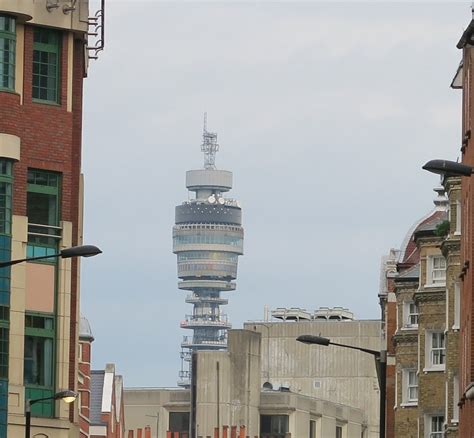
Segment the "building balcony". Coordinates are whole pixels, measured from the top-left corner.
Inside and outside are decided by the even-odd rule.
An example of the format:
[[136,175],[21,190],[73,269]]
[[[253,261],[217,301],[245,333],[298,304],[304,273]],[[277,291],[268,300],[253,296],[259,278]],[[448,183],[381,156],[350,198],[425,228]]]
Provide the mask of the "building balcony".
[[226,291],[232,291],[236,289],[236,284],[225,280],[195,279],[178,282],[178,288],[184,290],[190,290],[192,291],[201,289],[205,290]]
[[185,320],[181,321],[180,326],[182,328],[194,329],[195,328],[204,328],[209,327],[207,328],[226,329],[231,329],[231,324],[226,320],[221,320],[205,319],[205,317],[200,318],[198,317],[190,317]]
[[220,297],[202,296],[201,296],[194,294],[190,294],[186,296],[185,302],[190,304],[207,303],[212,303],[218,305],[227,305],[228,303],[228,299]]
[[182,348],[205,349],[221,349],[227,347],[227,340],[225,336],[221,336],[216,340],[201,340],[197,339],[195,340],[193,336],[184,336],[181,345]]

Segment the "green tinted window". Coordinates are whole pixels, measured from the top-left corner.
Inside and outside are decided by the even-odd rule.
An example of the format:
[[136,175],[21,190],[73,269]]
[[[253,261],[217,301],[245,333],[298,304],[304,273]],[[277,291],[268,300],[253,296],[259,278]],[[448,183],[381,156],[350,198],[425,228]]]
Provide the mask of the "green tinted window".
[[53,30],[38,27],[34,29],[33,63],[33,99],[55,103],[59,103],[60,62],[60,33]]
[[[59,227],[60,219],[60,187],[61,175],[57,173],[33,169],[29,169],[27,178],[28,184],[27,200],[28,232],[28,244],[27,253],[29,257],[56,254],[58,240],[60,237],[60,231]],[[45,260],[44,262],[56,263],[53,258],[51,261]]]
[[15,86],[15,60],[16,44],[15,23],[15,19],[8,16],[0,15],[0,89],[14,90]]

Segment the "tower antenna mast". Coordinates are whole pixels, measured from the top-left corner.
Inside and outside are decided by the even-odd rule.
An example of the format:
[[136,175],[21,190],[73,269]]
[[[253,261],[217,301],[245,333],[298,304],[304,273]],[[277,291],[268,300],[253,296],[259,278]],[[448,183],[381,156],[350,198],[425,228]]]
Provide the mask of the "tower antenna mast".
[[204,169],[216,169],[215,162],[216,153],[219,149],[219,145],[217,142],[217,133],[214,133],[207,131],[207,113],[208,112],[204,113],[203,136],[203,142],[201,146],[201,150],[204,154]]

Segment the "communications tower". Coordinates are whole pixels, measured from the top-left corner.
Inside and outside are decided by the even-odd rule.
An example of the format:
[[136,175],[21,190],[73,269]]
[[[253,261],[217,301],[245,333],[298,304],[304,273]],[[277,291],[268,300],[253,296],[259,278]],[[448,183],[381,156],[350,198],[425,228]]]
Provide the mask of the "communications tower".
[[189,364],[192,350],[219,350],[227,348],[227,330],[232,327],[226,316],[221,310],[221,306],[228,304],[228,299],[221,296],[221,292],[233,291],[236,287],[238,256],[243,254],[243,233],[241,208],[238,201],[223,196],[232,188],[232,172],[216,169],[215,157],[219,147],[216,133],[208,132],[205,114],[202,149],[204,156],[204,169],[186,171],[186,188],[195,195],[175,208],[175,225],[173,229],[173,252],[177,254],[178,288],[188,292],[185,302],[193,305],[193,311],[180,324],[182,328],[192,330],[192,335],[183,337],[181,356],[183,360],[178,385],[188,387],[190,375]]

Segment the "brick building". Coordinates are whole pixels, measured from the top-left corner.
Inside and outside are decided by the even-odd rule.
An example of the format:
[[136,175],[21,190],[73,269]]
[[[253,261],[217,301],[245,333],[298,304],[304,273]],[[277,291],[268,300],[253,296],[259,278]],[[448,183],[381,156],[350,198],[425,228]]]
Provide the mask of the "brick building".
[[[60,2],[45,0],[0,0],[0,260],[7,260],[55,254],[61,249],[82,244],[82,189],[81,166],[82,99],[87,56],[86,44],[89,21],[88,1]],[[52,396],[61,389],[77,389],[78,375],[79,279],[78,260],[74,258],[20,264],[0,270],[0,438],[24,436],[25,400]],[[39,435],[50,438],[79,436],[79,412],[76,404],[68,405],[61,401],[47,401],[32,405],[32,436]]]
[[[471,437],[474,433],[474,308],[473,304],[474,294],[473,274],[471,264],[474,259],[474,252],[473,215],[472,210],[474,199],[474,178],[462,178],[460,203],[462,235],[460,245],[460,263],[462,267],[460,290],[461,297],[460,314],[460,342],[459,347],[460,351],[459,372],[459,426],[460,436]],[[474,33],[474,20],[472,20],[457,44],[457,48],[462,50],[462,60],[451,85],[454,88],[462,89],[462,142],[461,151],[463,164],[474,166],[474,154],[472,140],[472,107],[473,97],[472,76]]]
[[437,189],[439,193],[435,210],[417,222],[409,231],[400,250],[391,250],[389,256],[383,258],[381,271],[382,277],[380,296],[388,354],[387,381],[387,437],[458,437],[458,356],[460,293],[458,278],[460,271],[459,246],[460,238],[459,213],[460,178],[448,178],[443,182],[448,196],[447,200],[442,196],[443,188]]
[[89,438],[90,424],[90,405],[91,383],[91,345],[94,339],[89,322],[85,317],[81,316],[79,334],[78,371],[78,388],[79,398],[77,402],[79,413],[79,426],[80,438]]
[[125,418],[123,400],[123,377],[115,374],[115,366],[112,364],[107,364],[104,370],[91,370],[91,377],[90,421],[90,438],[125,438]]

